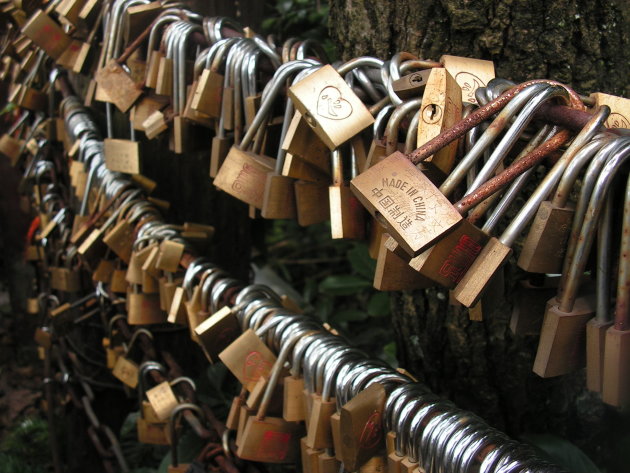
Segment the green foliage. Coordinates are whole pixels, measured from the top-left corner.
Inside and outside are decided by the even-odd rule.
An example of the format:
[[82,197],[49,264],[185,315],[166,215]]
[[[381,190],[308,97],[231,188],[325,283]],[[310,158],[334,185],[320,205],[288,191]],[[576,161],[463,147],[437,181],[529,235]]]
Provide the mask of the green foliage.
[[540,456],[548,459],[554,463],[563,467],[568,471],[575,473],[601,473],[597,467],[582,450],[567,440],[554,435],[553,434],[525,434],[520,439],[532,445],[537,449]]
[[30,417],[23,420],[13,428],[2,442],[0,449],[0,473],[43,473],[49,469],[50,459],[50,451],[48,441],[48,423],[43,419],[35,417]]
[[292,37],[298,37],[302,39],[314,39],[321,43],[331,62],[337,55],[334,45],[328,36],[328,21],[329,7],[326,1],[316,0],[277,0],[273,2],[268,2],[267,6],[270,12],[267,18],[262,21],[263,33],[276,35],[282,41]]

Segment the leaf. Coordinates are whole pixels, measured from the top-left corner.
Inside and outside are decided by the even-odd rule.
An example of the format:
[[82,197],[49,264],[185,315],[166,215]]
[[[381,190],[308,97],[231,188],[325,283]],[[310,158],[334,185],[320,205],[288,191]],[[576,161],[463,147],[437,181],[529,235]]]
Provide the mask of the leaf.
[[367,309],[368,314],[373,317],[382,317],[390,315],[390,298],[389,293],[385,292],[377,292],[372,294],[368,302]]
[[373,280],[375,270],[376,266],[376,262],[369,256],[367,245],[363,244],[357,244],[347,252],[347,256],[350,262],[353,271],[357,274],[371,281]]
[[323,322],[328,321],[333,309],[334,301],[330,296],[325,295],[316,299],[314,314],[318,318]]
[[333,313],[332,317],[332,321],[337,323],[344,322],[356,322],[365,320],[369,316],[365,312],[357,309],[345,309]]
[[371,282],[361,277],[350,275],[343,275],[339,276],[327,276],[319,285],[319,291],[324,294],[335,295],[353,295],[364,289],[371,287]]
[[599,473],[601,472],[585,453],[572,443],[565,439],[551,434],[537,434],[529,433],[521,436],[522,440],[532,445],[538,449],[553,462],[574,473]]
[[398,366],[398,361],[396,355],[396,342],[391,342],[383,347],[382,359],[387,362],[390,366],[394,367],[394,368]]

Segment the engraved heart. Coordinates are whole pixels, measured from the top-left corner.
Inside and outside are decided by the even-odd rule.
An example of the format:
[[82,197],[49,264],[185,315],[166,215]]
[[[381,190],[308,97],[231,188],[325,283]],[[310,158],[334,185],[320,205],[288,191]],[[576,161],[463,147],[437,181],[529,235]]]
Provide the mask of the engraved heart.
[[342,97],[340,91],[336,88],[332,86],[326,86],[319,94],[317,104],[317,114],[322,117],[333,120],[342,120],[350,116],[353,111],[352,105]]

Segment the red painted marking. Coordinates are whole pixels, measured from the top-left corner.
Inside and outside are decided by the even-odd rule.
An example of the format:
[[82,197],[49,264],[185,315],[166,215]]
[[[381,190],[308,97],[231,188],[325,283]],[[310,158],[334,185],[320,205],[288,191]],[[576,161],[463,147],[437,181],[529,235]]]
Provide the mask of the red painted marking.
[[378,445],[382,438],[382,422],[381,413],[377,411],[373,413],[368,419],[364,427],[359,440],[359,446],[364,449],[371,449]]
[[449,279],[455,283],[459,282],[475,260],[481,249],[479,244],[467,235],[462,235],[457,244],[451,251],[440,268],[439,273],[442,276]]
[[271,364],[263,358],[261,354],[257,351],[252,351],[247,356],[243,368],[243,377],[246,381],[255,382],[263,375],[268,373],[271,368]]
[[285,459],[289,451],[291,436],[291,434],[286,432],[270,431],[266,431],[263,435],[263,437],[258,448],[257,455],[260,459],[281,461]]

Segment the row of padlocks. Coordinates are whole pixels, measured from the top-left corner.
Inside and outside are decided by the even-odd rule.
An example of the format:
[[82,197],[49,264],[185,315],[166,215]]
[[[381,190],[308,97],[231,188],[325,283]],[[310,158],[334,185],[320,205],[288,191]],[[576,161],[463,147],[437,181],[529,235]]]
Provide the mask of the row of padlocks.
[[[407,383],[410,379],[359,355],[313,320],[284,310],[266,289],[246,287],[209,263],[197,261],[214,230],[203,224],[169,225],[161,221],[158,209],[144,198],[154,185],[141,175],[140,140],[161,139],[176,153],[206,148],[209,155],[209,174],[217,188],[248,204],[252,218],[294,218],[303,226],[330,220],[332,238],[367,238],[377,263],[373,286],[381,290],[408,290],[439,285],[450,290],[453,302],[469,307],[473,321],[494,298],[485,291],[498,280],[516,242],[524,237],[517,264],[531,275],[518,297],[523,299],[510,324],[516,333],[541,333],[533,371],[544,377],[561,375],[587,366],[587,385],[609,404],[620,405],[630,397],[627,292],[627,218],[613,202],[628,153],[627,100],[598,93],[586,97],[553,80],[533,80],[518,85],[495,77],[492,62],[444,55],[436,63],[401,51],[387,61],[367,56],[331,65],[316,42],[290,39],[280,46],[225,18],[204,18],[175,4],[118,0],[111,4],[65,0],[29,12],[29,19],[14,15],[22,30],[3,55],[2,78],[11,81],[10,100],[25,112],[0,140],[0,151],[25,171],[41,221],[28,256],[42,268],[41,291],[58,293],[45,327],[51,328],[79,310],[86,318],[94,299],[119,313],[123,297],[129,325],[184,324],[211,362],[221,359],[244,385],[243,393],[235,400],[227,428],[236,430],[236,453],[240,458],[263,461],[294,461],[299,455],[303,424],[302,463],[306,470],[335,469],[382,468],[387,462],[381,451],[387,445],[392,473],[413,469],[465,471],[481,466],[484,471],[520,471],[529,460],[526,454],[475,418]],[[69,84],[57,68],[50,76],[50,58],[68,71],[93,77],[84,103],[105,102],[108,135],[104,140],[85,108],[68,92]],[[137,384],[139,367],[112,342],[105,348],[112,373],[129,386]],[[64,187],[64,161],[53,157],[54,141],[61,141],[69,159],[69,186]],[[130,133],[114,137],[114,108],[126,114]],[[596,277],[584,276],[597,235]],[[342,414],[352,402],[360,403],[360,421]],[[42,328],[37,337],[47,346],[58,336]],[[55,118],[55,88],[62,90],[61,118]],[[273,393],[280,384],[285,392],[273,411]],[[93,284],[98,296],[76,299]],[[266,422],[267,408],[282,421]],[[49,308],[41,300],[32,302],[33,309]],[[167,428],[163,415],[155,423]]]

